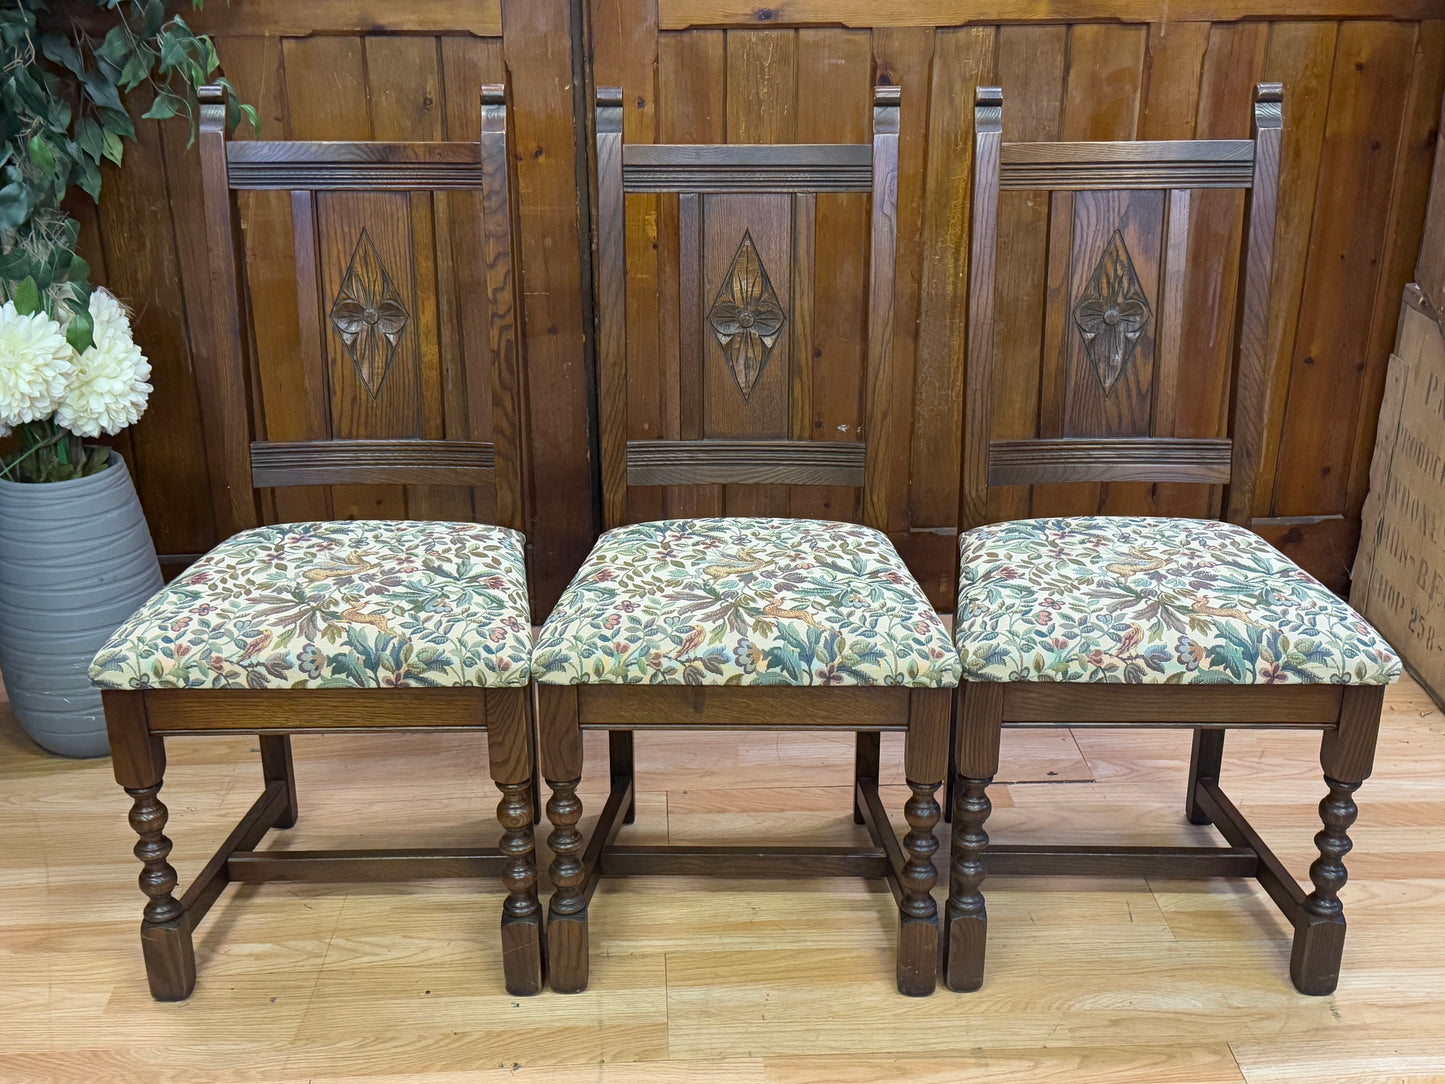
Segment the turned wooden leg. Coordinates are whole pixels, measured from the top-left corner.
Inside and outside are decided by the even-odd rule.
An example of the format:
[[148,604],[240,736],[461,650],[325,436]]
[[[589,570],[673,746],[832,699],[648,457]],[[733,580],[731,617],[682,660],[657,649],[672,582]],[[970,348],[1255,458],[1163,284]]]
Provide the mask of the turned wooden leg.
[[960,687],[954,750],[960,775],[954,779],[954,799],[950,854],[950,890],[947,904],[944,949],[945,984],[953,991],[965,992],[979,989],[983,982],[988,921],[981,885],[985,879],[988,836],[984,826],[992,809],[986,790],[997,771],[1005,686],[1001,683],[967,683]]
[[1190,824],[1203,825],[1211,823],[1210,819],[1197,802],[1197,787],[1201,780],[1218,781],[1220,776],[1225,730],[1218,729],[1196,729],[1193,734],[1193,742],[1185,807],[1186,816]]
[[[632,731],[610,731],[608,735],[609,741],[609,769],[613,789],[635,779],[634,756],[634,736]],[[633,796],[623,817],[623,824],[631,824],[635,822],[636,803],[634,786]]]
[[922,783],[908,780],[912,794],[905,805],[905,818],[910,828],[902,843],[907,856],[900,879],[903,897],[901,902],[897,976],[899,992],[911,996],[925,996],[933,993],[937,982],[939,942],[939,919],[937,906],[931,892],[938,879],[933,857],[939,846],[933,831],[942,813],[934,794],[942,782]]
[[1325,777],[1329,792],[1318,808],[1324,827],[1313,839],[1320,855],[1311,865],[1309,875],[1314,888],[1305,899],[1296,927],[1291,958],[1291,978],[1301,994],[1324,995],[1333,992],[1337,986],[1346,929],[1346,924],[1338,892],[1346,883],[1348,876],[1343,860],[1353,847],[1347,833],[1359,813],[1352,796],[1360,783],[1347,783]]
[[582,992],[589,982],[589,961],[587,872],[583,858],[584,839],[577,826],[582,813],[582,803],[576,794],[583,768],[583,750],[575,686],[538,685],[539,747],[542,770],[551,792],[545,809],[553,828],[547,840],[553,856],[548,872],[555,890],[549,902],[547,924],[548,969],[553,990],[562,993]]
[[533,769],[537,753],[532,738],[531,702],[529,689],[486,689],[485,701],[490,773],[502,796],[496,811],[502,830],[499,848],[505,859],[501,880],[508,893],[502,909],[501,932],[504,980],[507,992],[518,997],[539,994],[544,986],[544,962],[542,913],[538,895],[534,835],[537,784]]
[[931,894],[938,877],[933,857],[939,847],[934,831],[942,813],[935,795],[947,770],[950,708],[953,693],[948,689],[915,689],[910,693],[909,724],[905,739],[905,774],[911,793],[904,810],[909,829],[903,840],[905,859],[897,878],[901,890],[897,974],[897,990],[908,996],[932,995],[937,984],[940,937],[938,908]]
[[586,875],[582,855],[584,840],[577,826],[583,806],[575,792],[580,780],[558,781],[548,779],[552,793],[546,805],[547,817],[554,827],[547,841],[554,856],[548,872],[554,887],[548,910],[548,939],[550,971],[553,989],[563,994],[585,991],[589,974],[589,957],[587,901],[583,891]]
[[984,825],[992,809],[986,791],[991,780],[960,777],[957,781],[951,839],[950,890],[947,907],[946,983],[950,989],[963,992],[977,990],[982,984],[986,951],[987,913],[981,886],[985,878],[984,857],[989,840]]
[[542,915],[538,894],[533,825],[534,787],[529,783],[498,783],[503,795],[496,813],[503,830],[499,848],[507,860],[502,877],[508,894],[503,906],[502,935],[504,977],[508,993],[519,997],[539,994],[543,988]]
[[855,784],[853,788],[853,819],[855,824],[866,824],[865,819],[857,798],[857,783],[866,780],[871,781],[876,787],[880,771],[881,735],[878,731],[860,731],[855,736]]
[[286,785],[287,805],[272,827],[286,829],[295,825],[299,813],[290,739],[290,735],[260,735],[259,742],[265,783],[282,782]]
[[138,884],[148,900],[143,912],[141,939],[150,990],[156,1000],[175,1001],[187,999],[194,989],[196,972],[190,921],[181,904],[173,895],[177,882],[177,873],[167,860],[174,844],[163,832],[169,812],[157,796],[162,784],[158,782],[148,787],[124,789],[134,799],[128,822],[139,838],[133,852],[143,865]]
[[1320,855],[1309,868],[1313,886],[1295,918],[1295,933],[1291,957],[1291,979],[1300,993],[1323,996],[1336,990],[1342,960],[1346,923],[1338,893],[1349,877],[1343,859],[1353,848],[1347,832],[1359,814],[1352,795],[1371,774],[1385,689],[1381,686],[1351,686],[1344,689],[1337,728],[1325,732],[1319,756],[1328,790],[1318,809],[1323,828],[1313,839]]
[[177,873],[168,861],[173,842],[163,834],[169,813],[158,797],[167,763],[162,740],[149,732],[143,692],[106,690],[102,695],[115,778],[133,800],[128,821],[139,838],[133,852],[143,865],[138,884],[147,898],[141,929],[142,950],[151,994],[157,1001],[184,1001],[194,990],[196,971],[190,918],[172,892],[177,884]]

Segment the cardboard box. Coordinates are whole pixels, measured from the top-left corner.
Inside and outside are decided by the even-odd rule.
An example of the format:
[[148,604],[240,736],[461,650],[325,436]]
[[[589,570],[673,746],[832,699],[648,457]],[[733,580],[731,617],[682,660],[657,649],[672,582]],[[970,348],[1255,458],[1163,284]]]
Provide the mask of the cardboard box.
[[1437,701],[1445,705],[1445,335],[1422,291],[1412,286],[1403,307],[1395,353],[1391,356],[1370,476],[1370,490],[1362,512],[1362,537],[1354,568],[1351,602],[1391,642],[1411,670]]

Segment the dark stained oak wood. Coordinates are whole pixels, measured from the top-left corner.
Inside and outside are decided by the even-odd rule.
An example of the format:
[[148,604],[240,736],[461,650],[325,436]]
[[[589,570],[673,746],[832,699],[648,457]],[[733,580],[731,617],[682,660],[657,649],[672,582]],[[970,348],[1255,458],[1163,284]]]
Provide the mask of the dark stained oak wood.
[[819,144],[771,145],[653,145],[628,146],[623,152],[622,177],[625,192],[821,192],[870,191],[873,183],[872,148],[866,144],[834,145]]
[[1131,438],[1109,439],[1075,437],[1050,440],[994,441],[989,444],[987,480],[990,485],[1079,482],[1134,481],[1224,483],[1230,479],[1232,446],[1229,440],[1167,438]]
[[[901,687],[887,688],[852,686],[814,687],[772,686],[741,687],[717,686],[586,684],[565,688],[573,692],[581,727],[608,728],[625,724],[634,728],[661,727],[670,729],[697,726],[756,729],[829,728],[903,730],[909,726],[910,690]],[[553,687],[543,685],[543,721],[547,719],[546,699],[563,697],[546,691]]]
[[258,487],[299,486],[332,483],[407,483],[449,485],[492,485],[495,481],[495,450],[489,442],[406,440],[349,440],[294,442],[252,442],[251,449],[252,483]]
[[[905,6],[866,0],[779,0],[762,6],[755,0],[658,0],[659,26],[664,30],[716,27],[791,27],[838,26],[870,28],[960,25],[982,17],[970,0],[916,0]],[[1155,7],[1141,4],[1136,0],[1011,0],[990,8],[986,18],[1010,23],[1057,22],[1141,21],[1150,18],[1163,18]],[[1181,24],[1199,20],[1233,20],[1251,18],[1295,18],[1303,14],[1300,7],[1277,0],[1194,0],[1168,7],[1166,17]],[[1384,19],[1431,18],[1437,11],[1426,0],[1326,0],[1312,4],[1308,11],[1317,18],[1367,18]]]
[[671,441],[630,441],[627,446],[627,481],[629,485],[687,485],[709,483],[767,483],[793,485],[860,486],[864,484],[865,445],[861,443],[757,440],[729,441],[711,439]]
[[[202,89],[202,177],[213,308],[208,314],[209,351],[200,383],[202,414],[210,427],[215,521],[229,534],[285,507],[270,489],[328,484],[334,512],[469,519],[477,509],[465,488],[497,486],[484,503],[525,527],[523,383],[516,353],[505,92],[501,86],[479,87],[478,143],[254,142],[228,145],[220,90]],[[191,934],[231,880],[379,880],[421,876],[499,876],[506,891],[501,923],[505,984],[512,995],[536,994],[542,988],[542,914],[537,894],[533,826],[537,796],[530,690],[410,687],[374,689],[152,689],[104,694],[117,778],[130,795],[146,904],[141,938],[152,995],[163,1001],[188,998],[197,978]],[[272,852],[254,850],[269,830],[294,825],[298,809],[289,733],[308,730],[357,731],[437,727],[487,730],[490,772],[502,796],[496,812],[502,836],[497,850]],[[262,760],[263,792],[178,900],[160,792],[165,765],[163,734],[256,733]],[[300,439],[267,440],[266,380],[252,381],[250,323],[267,323],[263,300],[290,292],[259,258],[261,296],[248,291],[237,189],[290,189],[295,309],[282,313],[300,334],[299,353],[310,389],[301,398],[305,419],[286,419],[278,428]],[[477,393],[487,403],[493,430],[509,441],[502,458],[494,441],[446,438],[472,436],[459,411],[443,404],[442,386],[461,396],[463,327],[453,292],[452,213],[469,205],[444,190],[471,188],[480,219],[487,306],[492,318],[484,343],[494,359]],[[407,115],[401,102],[434,83],[437,50],[383,37],[368,44],[398,86],[387,107],[373,110],[369,135],[427,122]],[[294,42],[294,49],[354,67],[362,42]]]
[[1007,723],[1065,723],[1078,726],[1149,723],[1156,726],[1193,726],[1210,723],[1243,726],[1294,725],[1317,728],[1333,727],[1340,715],[1344,687],[1331,685],[1239,686],[1132,685],[1109,683],[1077,684],[1036,682],[1028,683],[996,683],[1003,696],[1002,720]]
[[1254,176],[1255,144],[1249,140],[1140,140],[1128,142],[1070,143],[1066,142],[1006,143],[1000,149],[1000,189],[1005,190],[1035,189],[1068,190],[1155,188],[1186,189],[1250,187]]

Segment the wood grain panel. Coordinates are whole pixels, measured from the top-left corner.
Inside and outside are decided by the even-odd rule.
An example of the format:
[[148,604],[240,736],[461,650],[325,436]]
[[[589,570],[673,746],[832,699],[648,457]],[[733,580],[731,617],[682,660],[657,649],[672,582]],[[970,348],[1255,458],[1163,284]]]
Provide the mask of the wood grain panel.
[[[438,276],[438,246],[451,235],[450,203],[443,212],[434,195],[415,193],[410,198],[413,227],[413,261],[417,303],[414,332],[419,350],[416,394],[420,408],[416,436],[437,441],[448,435],[443,400],[458,395],[462,388],[453,323],[444,337],[439,322],[439,310],[445,308],[449,316],[456,305],[451,299],[454,280]],[[438,142],[447,138],[439,42],[431,37],[369,35],[365,43],[373,139]],[[407,516],[415,519],[468,520],[475,514],[470,494],[458,486],[407,486],[405,496]],[[443,376],[443,338],[447,344],[445,362],[448,372]],[[441,304],[443,289],[448,295],[447,303]],[[475,131],[466,137],[475,142]]]
[[[726,130],[728,143],[791,143],[796,141],[797,39],[792,32],[740,31],[726,32]],[[720,387],[713,343],[708,343],[704,357],[704,431],[709,435],[787,436],[789,422],[787,365],[776,364],[792,358],[786,335],[778,343],[764,379],[778,381],[770,391],[761,378],[753,394],[762,396],[758,409],[747,403],[746,414],[737,411],[736,404],[715,394],[715,389],[726,392],[725,386]],[[729,487],[723,494],[728,515],[786,515],[788,503],[787,491],[775,486],[737,488]],[[790,260],[783,262],[772,261],[775,289],[790,288],[791,276],[781,269],[791,265],[791,220],[789,216],[774,223]],[[723,196],[706,198],[703,208],[705,269],[714,258],[709,225],[716,221],[715,199],[724,203],[738,197]],[[704,303],[710,306],[715,295],[715,276],[704,272]],[[724,259],[729,262],[736,250],[736,241]]]
[[[661,230],[659,261],[659,305],[663,324],[676,323],[676,365],[669,369],[669,408],[666,420],[669,439],[696,439],[702,435],[702,371],[704,342],[702,286],[695,273],[690,279],[681,275],[684,258],[695,267],[700,244],[700,197],[692,196],[687,215],[677,206],[677,236]],[[723,144],[727,138],[725,35],[718,30],[661,35],[658,46],[658,137],[671,143]],[[666,497],[666,514],[676,517],[720,515],[723,509],[723,489],[719,486],[669,487]],[[671,214],[672,201],[664,202],[665,213]]]
[[1370,316],[1378,283],[1389,208],[1389,193],[1410,81],[1410,68],[1400,60],[1413,55],[1415,28],[1412,24],[1364,22],[1342,24],[1338,42],[1301,313],[1292,363],[1288,408],[1281,443],[1274,507],[1276,515],[1297,516],[1344,510],[1350,463],[1366,363]]
[[[1134,139],[1139,115],[1144,59],[1149,37],[1146,27],[1081,24],[1070,27],[1059,139],[1069,141]],[[1064,192],[1052,196],[1049,277],[1042,373],[1039,435],[1046,438],[1066,435],[1065,417],[1071,356],[1078,334],[1070,313],[1085,284],[1073,280],[1068,255],[1073,249],[1074,197]],[[1099,511],[1105,496],[1096,484],[1064,486],[1044,485],[1034,487],[1032,513],[1036,515],[1090,514]]]
[[528,331],[525,351],[529,385],[537,391],[529,398],[528,423],[532,466],[531,489],[546,498],[535,504],[528,533],[535,567],[534,619],[543,620],[596,538],[590,379],[586,360],[590,331],[584,319],[582,255],[578,193],[578,145],[573,113],[558,104],[571,101],[575,84],[569,4],[556,0],[502,0],[504,53],[509,71],[516,76],[511,87],[516,159],[517,237],[521,279],[522,323]]
[[[752,0],[658,0],[662,29],[678,29],[708,26],[776,26],[842,25],[852,27],[879,27],[952,26],[980,20],[980,10],[971,0],[917,0],[902,6],[867,0],[776,0],[768,6],[759,6]],[[1210,20],[1229,21],[1250,18],[1290,18],[1301,12],[1283,0],[1191,0],[1170,5],[1166,11],[1137,0],[1007,0],[986,9],[988,20],[1013,23],[1106,21],[1145,22],[1163,16],[1182,21]],[[1428,0],[1315,0],[1310,13],[1329,18],[1429,18],[1437,12]]]
[[[824,193],[816,198],[812,221],[802,225],[803,235],[813,241],[811,259],[799,253],[798,266],[807,265],[810,310],[807,326],[794,319],[793,439],[837,442],[860,442],[864,418],[863,389],[866,324],[861,298],[865,297],[868,269],[868,196]],[[872,135],[871,43],[868,33],[830,29],[799,32],[797,139],[803,142],[868,144]],[[856,521],[862,492],[858,488],[816,487],[789,493],[790,515]],[[799,290],[794,290],[795,315],[803,307]]]
[[[1039,436],[1040,383],[1048,277],[1049,195],[1036,192],[1000,193],[997,225],[999,257],[996,269],[994,378],[991,393],[993,438],[1001,440],[1031,438]],[[1000,27],[998,38],[998,80],[1008,105],[1003,117],[1003,138],[1010,141],[1059,139],[1068,30],[1065,26],[1018,27]],[[994,521],[1028,516],[1032,491],[1025,487],[990,487],[987,497],[987,517]]]
[[962,412],[967,324],[965,298],[973,155],[972,104],[974,87],[994,84],[997,34],[993,27],[941,31],[935,35],[925,182],[924,249],[919,312],[929,314],[920,322],[913,390],[906,406],[912,417],[908,525],[922,527],[952,526],[955,522],[961,461]]

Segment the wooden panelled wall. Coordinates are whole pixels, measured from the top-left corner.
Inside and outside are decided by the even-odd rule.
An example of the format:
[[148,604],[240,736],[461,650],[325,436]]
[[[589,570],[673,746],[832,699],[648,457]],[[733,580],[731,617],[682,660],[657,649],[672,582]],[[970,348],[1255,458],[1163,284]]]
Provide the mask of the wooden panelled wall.
[[[1445,78],[1445,7],[1436,0],[1223,0],[1155,5],[1137,0],[1005,0],[986,24],[973,0],[781,0],[770,8],[733,0],[591,0],[590,29],[565,0],[420,0],[406,5],[334,0],[244,0],[196,18],[215,34],[228,74],[261,109],[268,138],[474,139],[479,84],[508,79],[515,128],[523,354],[531,397],[525,425],[532,498],[531,541],[540,618],[575,569],[599,528],[594,394],[589,366],[590,272],[578,243],[580,176],[574,120],[574,42],[590,40],[594,85],[622,87],[627,142],[861,142],[870,138],[874,82],[902,87],[893,386],[895,539],[938,606],[950,607],[958,512],[973,89],[978,83],[1003,86],[1005,140],[1247,137],[1254,82],[1283,82],[1286,120],[1270,347],[1273,373],[1255,527],[1332,585],[1343,588],[1355,546],[1386,360],[1418,247]],[[158,390],[146,419],[123,439],[161,552],[197,554],[215,542],[192,370],[207,313],[197,162],[180,124],[146,123],[84,235],[99,278],[135,304]],[[792,405],[814,440],[861,440],[867,261],[866,196],[819,195],[808,401]],[[1060,408],[1040,376],[1039,354],[1049,293],[1047,202],[1024,192],[1004,194],[1000,214],[1000,375],[995,438],[1034,436]],[[1222,433],[1243,199],[1238,193],[1202,192],[1194,203],[1177,435],[1212,436]],[[629,440],[664,438],[676,425],[660,359],[678,347],[666,299],[676,298],[675,196],[628,196]],[[1219,495],[1179,486],[1103,485],[996,491],[998,516],[1095,511],[1207,515]],[[293,350],[295,301],[258,298],[258,364],[269,425],[307,436],[307,385]],[[275,505],[281,516],[486,514],[487,508],[435,506],[430,494],[295,492]],[[730,494],[726,510],[859,518],[857,490],[801,489]],[[293,257],[289,217],[255,201],[246,226],[251,258],[283,278]],[[426,388],[448,438],[481,426],[455,387]],[[655,490],[636,497],[632,519],[698,508],[696,496]]]

